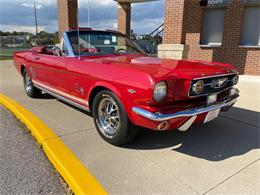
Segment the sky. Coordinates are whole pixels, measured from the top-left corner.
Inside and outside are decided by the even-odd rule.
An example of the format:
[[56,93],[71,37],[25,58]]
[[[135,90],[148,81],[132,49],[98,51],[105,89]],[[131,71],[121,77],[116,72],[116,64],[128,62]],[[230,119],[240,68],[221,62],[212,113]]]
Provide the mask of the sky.
[[[35,27],[33,5],[33,0],[0,0],[0,31],[23,31],[35,33]],[[132,28],[136,34],[140,35],[149,33],[161,24],[163,23],[164,4],[164,0],[159,0],[152,2],[138,3],[132,5]],[[90,8],[90,27],[98,29],[117,29],[117,3],[112,0],[89,0]],[[56,0],[35,0],[36,3],[39,29],[49,32],[53,32],[58,31],[57,10]],[[78,0],[79,4],[79,22],[81,27],[88,27],[88,0]]]

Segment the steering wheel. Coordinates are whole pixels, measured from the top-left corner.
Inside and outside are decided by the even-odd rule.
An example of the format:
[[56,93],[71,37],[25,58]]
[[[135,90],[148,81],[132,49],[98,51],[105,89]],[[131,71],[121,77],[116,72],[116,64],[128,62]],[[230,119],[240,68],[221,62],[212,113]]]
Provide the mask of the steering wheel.
[[62,53],[60,48],[56,46],[55,45],[52,49],[52,51],[55,57],[56,56],[61,57],[61,53]]
[[119,48],[121,49],[118,49],[114,52],[119,53],[123,53],[121,52],[122,50],[125,54],[127,51],[127,50],[123,48]]

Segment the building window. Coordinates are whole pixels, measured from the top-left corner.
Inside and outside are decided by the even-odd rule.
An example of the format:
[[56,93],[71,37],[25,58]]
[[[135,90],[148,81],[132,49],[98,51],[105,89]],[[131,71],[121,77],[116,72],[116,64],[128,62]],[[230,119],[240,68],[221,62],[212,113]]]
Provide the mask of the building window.
[[223,8],[213,8],[209,9],[205,9],[203,19],[203,24],[202,29],[201,40],[200,44],[202,45],[215,46],[221,46],[222,42],[224,26],[225,9]]
[[247,7],[245,10],[243,21],[243,24],[241,34],[241,45],[252,46],[260,46],[260,7]]

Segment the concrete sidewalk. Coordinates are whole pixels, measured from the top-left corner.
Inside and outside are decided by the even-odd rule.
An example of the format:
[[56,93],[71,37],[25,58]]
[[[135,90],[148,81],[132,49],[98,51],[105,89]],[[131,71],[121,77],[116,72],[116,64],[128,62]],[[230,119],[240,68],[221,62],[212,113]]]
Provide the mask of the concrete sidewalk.
[[254,82],[252,78],[242,80],[239,85],[241,96],[236,106],[228,112],[223,114],[216,120],[210,123],[195,126],[187,132],[155,132],[143,130],[138,138],[132,143],[122,148],[112,146],[103,141],[98,134],[90,116],[47,95],[41,99],[31,99],[26,96],[22,84],[22,78],[16,71],[11,61],[2,61],[0,65],[0,91],[17,101],[31,111],[50,127],[64,142],[99,181],[109,193],[122,194],[149,194],[153,193],[166,194],[206,194],[229,193],[260,194],[260,91],[260,82]]

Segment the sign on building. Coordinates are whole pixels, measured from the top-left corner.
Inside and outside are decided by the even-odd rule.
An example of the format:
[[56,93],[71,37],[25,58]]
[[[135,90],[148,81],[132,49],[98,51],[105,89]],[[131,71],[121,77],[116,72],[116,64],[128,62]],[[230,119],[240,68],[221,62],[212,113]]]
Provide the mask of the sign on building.
[[210,6],[208,7],[213,6],[226,6],[229,2],[230,4],[230,0],[201,0],[200,3],[201,6]]

